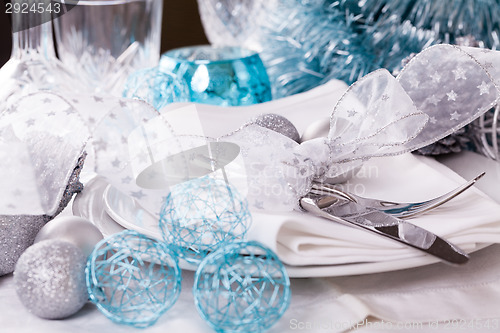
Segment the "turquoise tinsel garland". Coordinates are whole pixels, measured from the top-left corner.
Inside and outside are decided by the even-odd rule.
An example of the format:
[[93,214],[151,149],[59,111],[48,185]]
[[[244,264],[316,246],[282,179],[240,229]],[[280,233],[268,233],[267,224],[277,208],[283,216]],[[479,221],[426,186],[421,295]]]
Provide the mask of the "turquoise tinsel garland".
[[500,48],[500,0],[286,0],[258,0],[242,4],[229,0],[198,0],[200,11],[208,38],[214,44],[234,43],[259,50],[269,73],[275,99],[307,90],[330,79],[335,78],[351,83],[372,70],[382,67],[396,72],[401,66],[401,61],[412,53],[416,53],[428,46],[439,43],[456,43],[459,37],[472,37],[483,47],[494,49]]
[[340,11],[349,11],[358,17],[357,24],[364,43],[374,54],[379,66],[393,70],[400,69],[402,60],[412,53],[416,53],[431,45],[441,43],[459,43],[459,37],[471,37],[476,40],[481,47],[496,49],[500,46],[500,0],[463,0],[443,1],[421,0],[349,0],[337,1],[327,0]]

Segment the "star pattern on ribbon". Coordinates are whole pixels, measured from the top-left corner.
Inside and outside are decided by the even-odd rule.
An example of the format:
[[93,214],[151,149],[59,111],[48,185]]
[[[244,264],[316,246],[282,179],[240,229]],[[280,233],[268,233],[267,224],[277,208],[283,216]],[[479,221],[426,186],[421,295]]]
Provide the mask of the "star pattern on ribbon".
[[487,83],[483,81],[479,86],[476,87],[480,90],[480,96],[482,96],[484,94],[488,94],[490,89],[490,87]]
[[[265,209],[287,209],[309,191],[312,181],[322,181],[326,178],[333,179],[352,170],[373,157],[399,154],[417,149],[439,140],[464,126],[496,104],[499,98],[498,83],[494,78],[500,77],[500,54],[494,51],[484,52],[478,49],[445,45],[438,45],[425,50],[412,59],[396,78],[383,69],[369,74],[352,85],[336,105],[331,117],[331,129],[326,143],[319,140],[295,145],[293,159],[280,149],[279,141],[290,141],[286,138],[272,137],[268,143],[266,156],[279,156],[275,162],[257,173],[248,175],[249,181],[263,187],[269,184],[258,184],[272,168],[280,168],[281,180],[275,180],[275,188],[282,186],[279,196],[256,197],[253,201]],[[223,139],[232,140],[248,151],[254,150],[241,139],[251,137],[251,133],[242,136],[238,135]],[[246,127],[241,130],[260,135],[254,128]],[[247,156],[247,167],[252,166],[252,153]],[[287,192],[287,186],[291,186],[293,190]],[[479,57],[487,57],[488,61]]]
[[466,74],[465,70],[461,67],[458,67],[451,72],[455,75],[455,80],[459,80],[461,79],[466,80]]

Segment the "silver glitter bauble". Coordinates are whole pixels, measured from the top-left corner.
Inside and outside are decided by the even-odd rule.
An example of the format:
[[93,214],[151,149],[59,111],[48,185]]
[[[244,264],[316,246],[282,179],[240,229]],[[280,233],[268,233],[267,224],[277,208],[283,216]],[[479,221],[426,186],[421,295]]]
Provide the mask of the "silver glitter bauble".
[[80,249],[71,243],[59,240],[46,240],[29,247],[20,257],[15,267],[14,276],[15,289],[22,304],[32,313],[42,318],[49,319],[61,319],[69,316],[81,309],[88,299],[85,277],[86,258]]
[[21,255],[28,247],[32,245],[40,229],[49,221],[60,213],[67,205],[75,193],[79,192],[83,189],[83,185],[79,181],[79,176],[86,156],[85,152],[80,158],[71,175],[62,198],[59,204],[59,208],[55,214],[51,216],[45,215],[0,215],[0,276],[13,272],[16,262]]
[[91,254],[96,244],[103,239],[102,234],[97,227],[88,220],[84,218],[75,216],[61,216],[52,220],[42,227],[35,239],[34,244],[49,239],[57,239],[69,242],[75,245],[81,250],[86,257]]
[[300,136],[295,126],[286,118],[277,114],[273,114],[264,114],[258,117],[254,121],[254,123],[262,127],[264,127],[279,133],[297,142],[301,141],[300,140]]

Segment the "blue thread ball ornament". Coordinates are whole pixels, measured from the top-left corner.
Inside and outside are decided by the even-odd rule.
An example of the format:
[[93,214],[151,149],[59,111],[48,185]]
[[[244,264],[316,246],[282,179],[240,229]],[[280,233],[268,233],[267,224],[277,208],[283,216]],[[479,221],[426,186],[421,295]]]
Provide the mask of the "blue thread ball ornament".
[[291,298],[290,283],[288,275],[285,268],[276,255],[272,251],[256,241],[244,241],[226,245],[206,257],[200,264],[195,275],[193,290],[195,300],[195,304],[200,315],[214,329],[218,332],[261,332],[269,328],[279,320],[289,306]]
[[151,326],[175,303],[179,295],[181,287],[181,273],[175,255],[162,243],[130,230],[125,230],[103,240],[96,245],[88,260],[86,271],[86,281],[90,299],[98,308],[101,312],[114,322],[140,328]]
[[224,181],[209,176],[205,176],[179,184],[171,188],[171,191],[167,197],[161,210],[159,223],[161,232],[164,239],[176,253],[180,257],[191,263],[197,264],[209,253],[224,245],[244,238],[251,224],[251,216],[246,199],[241,196],[235,187]]
[[158,110],[171,103],[176,102],[188,102],[190,98],[188,87],[183,78],[179,77],[175,74],[160,70],[158,67],[139,70],[133,73],[128,78],[123,93],[123,97],[140,99],[150,104]]

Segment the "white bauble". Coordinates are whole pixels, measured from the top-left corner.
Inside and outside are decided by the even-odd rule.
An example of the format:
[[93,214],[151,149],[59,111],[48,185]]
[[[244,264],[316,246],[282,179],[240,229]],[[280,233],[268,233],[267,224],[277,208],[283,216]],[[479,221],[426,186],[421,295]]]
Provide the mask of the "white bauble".
[[66,241],[72,243],[82,250],[83,254],[86,256],[90,255],[94,247],[103,237],[98,228],[88,220],[84,218],[75,216],[61,216],[50,221],[44,226],[40,230],[35,239],[35,243],[50,239],[57,239]]

